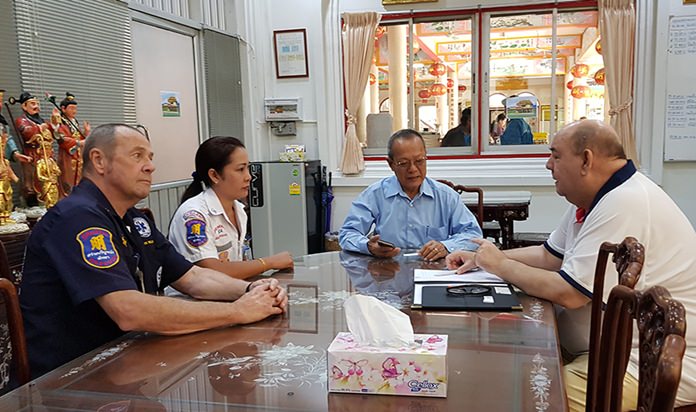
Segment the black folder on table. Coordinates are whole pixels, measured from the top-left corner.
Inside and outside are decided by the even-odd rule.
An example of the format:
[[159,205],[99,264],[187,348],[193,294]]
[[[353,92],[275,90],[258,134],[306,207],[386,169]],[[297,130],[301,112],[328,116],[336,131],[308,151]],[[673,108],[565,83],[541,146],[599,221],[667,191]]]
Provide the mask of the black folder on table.
[[412,308],[419,309],[457,310],[478,311],[507,311],[522,310],[522,306],[515,292],[508,283],[500,283],[502,284],[491,285],[491,291],[486,295],[463,295],[455,296],[447,293],[447,287],[452,285],[432,284],[426,284],[416,285],[416,287],[422,287],[420,304],[414,301]]

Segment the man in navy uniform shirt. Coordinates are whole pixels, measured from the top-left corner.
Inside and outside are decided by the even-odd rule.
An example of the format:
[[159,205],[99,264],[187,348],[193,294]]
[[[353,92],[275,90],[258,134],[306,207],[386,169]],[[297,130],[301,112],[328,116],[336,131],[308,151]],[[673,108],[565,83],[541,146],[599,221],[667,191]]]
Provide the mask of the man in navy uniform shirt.
[[[132,207],[149,194],[154,167],[149,139],[137,129],[122,124],[108,124],[96,127],[86,141],[83,153],[84,177],[73,193],[50,210],[36,226],[27,244],[25,267],[20,298],[33,377],[37,377],[130,331],[146,331],[170,335],[183,334],[227,325],[251,323],[285,311],[288,296],[275,279],[263,279],[251,283],[193,265],[180,255],[145,215]],[[190,301],[154,295],[169,285],[201,301]]]

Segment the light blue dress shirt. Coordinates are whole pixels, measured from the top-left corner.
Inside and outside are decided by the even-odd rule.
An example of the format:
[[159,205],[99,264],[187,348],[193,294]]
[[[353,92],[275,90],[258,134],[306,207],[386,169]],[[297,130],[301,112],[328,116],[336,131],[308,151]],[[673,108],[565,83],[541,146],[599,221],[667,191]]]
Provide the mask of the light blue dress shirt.
[[450,252],[458,249],[474,250],[479,246],[469,240],[473,238],[482,238],[482,232],[474,216],[463,203],[458,194],[449,187],[427,177],[422,184],[419,192],[412,201],[402,189],[396,176],[390,176],[367,187],[352,204],[351,209],[340,231],[339,242],[343,250],[370,254],[367,246],[369,233],[374,224],[374,234],[379,234],[381,239],[390,242],[403,249],[419,249],[430,240],[440,241]]
[[5,151],[4,155],[6,159],[11,161],[14,162],[13,156],[14,152],[18,152],[19,151],[13,137],[8,132],[8,138],[7,142],[5,146]]

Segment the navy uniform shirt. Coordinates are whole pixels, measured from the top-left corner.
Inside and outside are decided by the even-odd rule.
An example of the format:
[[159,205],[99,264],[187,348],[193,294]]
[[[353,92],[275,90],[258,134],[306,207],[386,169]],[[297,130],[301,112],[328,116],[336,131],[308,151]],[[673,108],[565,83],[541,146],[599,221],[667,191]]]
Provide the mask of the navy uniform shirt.
[[106,198],[94,183],[84,178],[70,195],[48,211],[35,227],[27,244],[20,298],[32,375],[37,377],[124,334],[94,299],[118,290],[139,290],[148,293],[156,293],[185,274],[193,266],[181,256],[145,215],[133,208],[129,209],[123,219],[118,216]]

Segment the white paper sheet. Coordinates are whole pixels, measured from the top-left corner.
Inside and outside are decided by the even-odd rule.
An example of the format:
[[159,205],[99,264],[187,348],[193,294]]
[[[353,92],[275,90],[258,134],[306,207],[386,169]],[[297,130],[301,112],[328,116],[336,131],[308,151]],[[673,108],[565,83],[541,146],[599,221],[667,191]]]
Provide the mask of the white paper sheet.
[[505,283],[505,281],[496,275],[483,270],[470,271],[460,275],[456,274],[456,270],[442,270],[414,269],[414,283],[450,283],[454,282],[459,283]]

